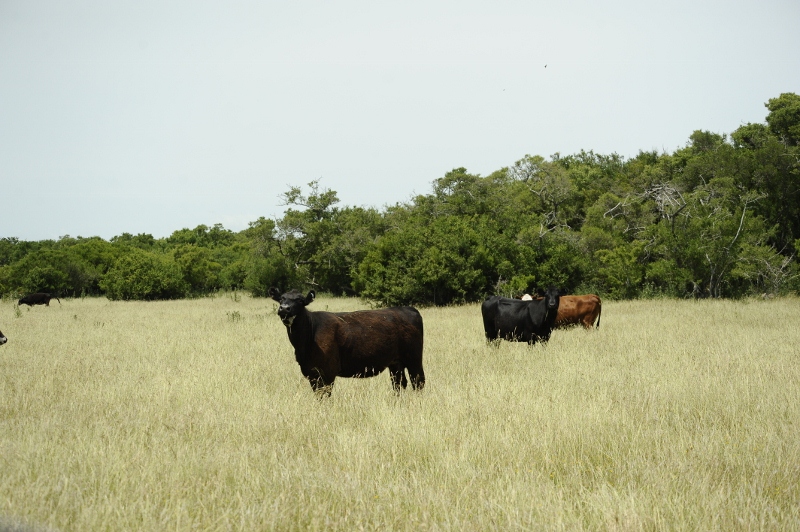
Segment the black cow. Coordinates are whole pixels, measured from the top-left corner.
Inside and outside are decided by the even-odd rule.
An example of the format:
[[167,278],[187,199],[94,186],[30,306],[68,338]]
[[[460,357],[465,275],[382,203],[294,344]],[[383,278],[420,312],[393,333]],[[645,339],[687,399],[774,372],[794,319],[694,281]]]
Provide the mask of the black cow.
[[1,331],[0,332],[0,345],[2,345],[6,343],[7,342],[7,338],[5,337]]
[[22,304],[26,304],[30,306],[42,304],[49,306],[50,299],[56,299],[60,305],[60,300],[54,295],[47,293],[34,293],[25,296],[19,299],[18,306],[21,306]]
[[407,386],[406,369],[414,389],[422,389],[425,383],[422,360],[423,348],[423,321],[419,312],[413,307],[401,307],[351,312],[313,312],[305,309],[316,297],[313,290],[305,296],[297,290],[282,293],[274,287],[268,290],[272,298],[280,303],[278,314],[285,326],[303,375],[307,378],[313,390],[321,396],[329,396],[336,377],[370,377],[378,374],[388,367],[394,389],[398,391]]
[[560,291],[554,288],[550,288],[546,291],[543,299],[526,301],[496,296],[492,296],[483,302],[481,309],[487,341],[494,341],[500,339],[505,339],[511,341],[522,341],[532,344],[538,341],[547,342],[555,325],[557,316],[560,298]]

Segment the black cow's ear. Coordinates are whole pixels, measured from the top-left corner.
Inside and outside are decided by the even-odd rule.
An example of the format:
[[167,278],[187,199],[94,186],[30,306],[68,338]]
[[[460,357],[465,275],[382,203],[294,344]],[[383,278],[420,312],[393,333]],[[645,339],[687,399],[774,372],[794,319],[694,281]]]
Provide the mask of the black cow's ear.
[[306,297],[306,305],[307,305],[314,301],[315,297],[315,293],[312,289],[311,291],[309,291]]
[[279,289],[275,287],[271,287],[270,289],[269,287],[268,293],[272,298],[274,300],[280,302],[281,298],[281,293]]

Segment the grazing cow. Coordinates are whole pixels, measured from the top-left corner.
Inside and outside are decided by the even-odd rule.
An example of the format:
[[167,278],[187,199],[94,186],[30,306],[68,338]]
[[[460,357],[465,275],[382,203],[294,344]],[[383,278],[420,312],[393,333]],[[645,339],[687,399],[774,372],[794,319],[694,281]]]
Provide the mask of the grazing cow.
[[277,288],[271,287],[269,291],[270,296],[279,303],[278,314],[286,328],[290,342],[295,350],[295,358],[314,391],[321,396],[330,396],[335,377],[372,377],[388,367],[395,392],[407,386],[406,369],[413,389],[422,389],[425,383],[422,360],[423,348],[423,321],[419,312],[413,307],[399,307],[351,312],[338,312],[310,311],[305,308],[316,298],[312,290],[305,296],[296,289],[282,294]]
[[7,342],[7,338],[5,337],[1,331],[0,332],[0,345],[2,345],[6,343]]
[[21,306],[22,304],[26,304],[30,306],[42,304],[49,306],[50,299],[56,299],[60,305],[60,300],[54,295],[47,293],[34,293],[25,296],[19,299],[18,306]]
[[587,295],[569,296],[562,296],[560,302],[556,323],[557,328],[568,327],[581,324],[586,329],[592,329],[596,322],[596,327],[599,328],[601,311],[601,299],[592,293]]
[[525,301],[495,296],[489,298],[483,302],[481,309],[486,337],[488,341],[504,339],[511,341],[523,341],[533,345],[536,341],[547,342],[555,325],[559,306],[560,294],[558,289],[551,288],[546,291],[544,299]]

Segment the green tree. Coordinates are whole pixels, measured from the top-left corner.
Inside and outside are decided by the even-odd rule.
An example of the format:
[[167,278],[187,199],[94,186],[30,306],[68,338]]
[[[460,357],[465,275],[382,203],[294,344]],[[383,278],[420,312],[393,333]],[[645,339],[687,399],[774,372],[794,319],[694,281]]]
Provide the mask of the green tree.
[[771,246],[757,243],[743,243],[740,257],[731,271],[731,276],[736,279],[740,279],[745,282],[749,292],[753,294],[787,295],[792,289],[796,290],[800,276],[800,270],[794,256],[786,256],[779,253]]
[[257,220],[250,223],[248,229],[243,231],[246,239],[250,244],[250,254],[241,265],[246,269],[246,276],[244,280],[244,287],[257,297],[267,297],[269,288],[275,286],[285,289],[296,284],[296,278],[293,271],[281,251],[281,244],[277,238],[275,221],[261,217]]
[[794,246],[794,242],[800,235],[800,146],[788,145],[769,128],[761,124],[748,124],[737,129],[732,135],[737,157],[735,177],[742,188],[762,194],[766,197],[755,206],[755,212],[764,218],[768,226],[775,227],[770,244],[787,255],[795,254],[797,250]]
[[788,146],[798,146],[800,143],[800,96],[793,93],[783,93],[777,98],[770,99],[765,105],[770,112],[766,118],[767,123],[771,131]]
[[558,227],[569,227],[580,223],[575,217],[578,210],[578,191],[567,170],[562,165],[552,162],[545,161],[541,156],[534,156],[526,155],[524,159],[519,160],[509,170],[510,177],[524,186],[535,199],[534,211],[544,215],[544,224],[551,229]]
[[627,299],[635,297],[638,293],[645,273],[645,269],[642,259],[643,243],[638,241],[619,245],[612,249],[598,251],[596,255],[599,260],[598,268],[598,276],[603,282],[609,296],[618,299]]
[[[283,204],[289,207],[283,218],[276,223],[271,248],[277,250],[291,272],[289,276],[297,285],[306,286],[338,294],[353,294],[353,276],[368,247],[385,229],[385,224],[381,216],[376,210],[357,207],[341,209],[335,206],[339,201],[335,191],[320,188],[318,180],[308,184],[310,191],[306,196],[299,187],[292,187],[283,196]],[[273,257],[270,261],[273,271],[279,265]]]
[[132,248],[128,253],[122,255],[103,277],[100,282],[100,286],[104,290],[107,297],[112,300],[144,300],[177,299],[185,296],[187,292],[187,287],[179,267],[169,256]]
[[[752,192],[742,191],[735,187],[731,178],[714,178],[706,185],[687,195],[687,207],[677,215],[675,224],[668,226],[664,224],[652,231],[655,242],[662,245],[662,259],[672,260],[679,270],[691,272],[692,292],[698,296],[722,297],[727,289],[732,290],[730,273],[741,258],[743,245],[756,239],[764,233],[763,221],[753,213],[753,207],[762,197]],[[737,295],[732,292],[727,295]]]
[[188,291],[193,294],[198,295],[210,292],[219,288],[219,276],[222,266],[217,262],[213,260],[212,252],[207,248],[191,244],[185,244],[175,248],[173,252],[174,260],[180,270]]
[[152,251],[163,249],[162,241],[157,240],[151,234],[143,233],[135,235],[126,232],[120,235],[112,237],[110,241],[113,244],[120,246],[134,247],[145,250]]
[[355,281],[356,288],[363,297],[374,300],[384,305],[415,304],[432,304],[437,305],[478,300],[493,291],[492,280],[498,278],[497,272],[504,260],[504,249],[497,228],[487,216],[440,216],[426,222],[414,216],[406,218],[406,224],[386,232],[370,250],[360,265]]

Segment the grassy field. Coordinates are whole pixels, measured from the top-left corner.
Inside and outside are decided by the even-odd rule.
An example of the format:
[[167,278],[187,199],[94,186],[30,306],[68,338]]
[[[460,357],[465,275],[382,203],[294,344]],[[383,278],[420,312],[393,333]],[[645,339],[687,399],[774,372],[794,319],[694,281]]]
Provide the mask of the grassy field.
[[[604,303],[601,329],[556,331],[547,347],[505,343],[495,348],[484,343],[479,305],[424,309],[426,389],[394,396],[387,372],[371,379],[338,379],[330,399],[318,401],[302,376],[272,300],[230,296],[172,302],[111,302],[104,299],[69,299],[43,307],[17,309],[11,301],[0,302],[0,328],[10,341],[0,348],[0,530],[479,530],[800,530],[800,300],[750,301],[645,301]],[[364,307],[358,300],[320,298],[313,303],[311,310],[353,310]]]

